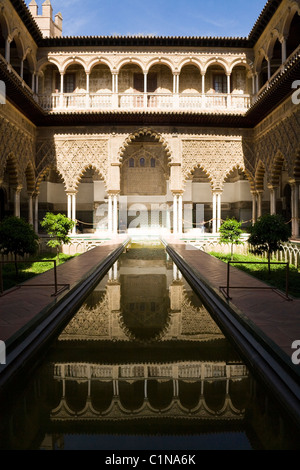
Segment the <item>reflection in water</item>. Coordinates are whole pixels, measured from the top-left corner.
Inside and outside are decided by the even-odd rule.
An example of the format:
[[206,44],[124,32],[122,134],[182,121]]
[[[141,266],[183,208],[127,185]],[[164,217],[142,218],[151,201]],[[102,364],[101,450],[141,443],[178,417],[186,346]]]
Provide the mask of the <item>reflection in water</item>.
[[84,302],[76,314],[59,336],[37,374],[26,388],[26,393],[12,400],[11,407],[6,407],[1,426],[1,449],[112,449],[121,450],[148,449],[187,450],[207,449],[296,448],[293,439],[286,434],[284,422],[277,405],[256,382],[229,342],[168,257],[162,247],[135,246],[124,254]]

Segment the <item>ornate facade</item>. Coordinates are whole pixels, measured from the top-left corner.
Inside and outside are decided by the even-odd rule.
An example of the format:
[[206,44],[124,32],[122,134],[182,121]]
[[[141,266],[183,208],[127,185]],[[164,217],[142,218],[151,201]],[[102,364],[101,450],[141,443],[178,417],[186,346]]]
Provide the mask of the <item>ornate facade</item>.
[[300,122],[298,83],[300,76],[299,58],[300,0],[269,0],[247,38],[131,37],[63,37],[62,14],[57,14],[54,19],[50,0],[44,1],[41,13],[35,0],[27,6],[22,0],[0,0],[0,78],[6,87],[6,103],[0,106],[0,217],[10,214],[26,217],[39,231],[39,223],[46,211],[63,212],[78,222],[76,231],[108,235],[125,230],[171,231],[175,234],[206,232],[217,233],[223,219],[231,215],[242,221],[245,227],[264,213],[282,213],[291,226],[293,239],[299,238]]

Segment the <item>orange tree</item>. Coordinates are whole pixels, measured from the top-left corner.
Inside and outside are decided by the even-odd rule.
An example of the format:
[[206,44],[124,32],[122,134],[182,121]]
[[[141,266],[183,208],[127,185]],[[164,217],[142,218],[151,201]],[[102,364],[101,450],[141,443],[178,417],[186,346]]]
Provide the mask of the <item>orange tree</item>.
[[251,247],[250,251],[255,254],[262,254],[267,253],[268,265],[268,270],[270,274],[270,263],[272,254],[282,250],[282,243],[288,241],[291,235],[290,225],[286,224],[282,216],[277,214],[273,215],[267,214],[259,218],[255,224],[250,227],[250,236],[248,240]]

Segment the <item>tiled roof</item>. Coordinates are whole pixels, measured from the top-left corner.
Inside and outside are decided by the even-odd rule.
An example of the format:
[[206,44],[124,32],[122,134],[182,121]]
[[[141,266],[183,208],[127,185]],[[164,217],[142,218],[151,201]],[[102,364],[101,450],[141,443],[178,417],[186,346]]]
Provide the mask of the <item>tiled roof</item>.
[[268,0],[260,15],[252,29],[248,37],[249,40],[252,47],[255,43],[256,43],[259,38],[270,20],[282,2],[282,0]]
[[134,36],[75,36],[77,37],[44,38],[41,45],[47,47],[87,46],[103,46],[107,47],[112,46],[128,46],[141,47],[143,46],[166,47],[238,47],[242,48],[251,47],[247,38],[221,37],[178,37]]
[[24,0],[9,0],[22,20],[27,29],[32,36],[36,43],[40,43],[43,39],[42,33],[41,32],[38,26],[26,4]]

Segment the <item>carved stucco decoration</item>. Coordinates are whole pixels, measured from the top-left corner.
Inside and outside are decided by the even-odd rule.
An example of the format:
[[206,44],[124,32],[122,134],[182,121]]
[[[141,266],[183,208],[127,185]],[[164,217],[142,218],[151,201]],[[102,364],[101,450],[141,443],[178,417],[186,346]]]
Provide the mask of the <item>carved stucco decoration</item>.
[[21,184],[23,180],[26,170],[29,164],[34,165],[34,145],[33,138],[13,124],[4,118],[0,118],[0,179],[2,179],[4,175],[8,158],[12,158],[15,163],[15,173],[16,184]]
[[94,168],[106,182],[107,178],[108,146],[108,140],[96,138],[75,139],[74,138],[65,140],[55,139],[50,141],[39,142],[37,148],[37,176],[38,182],[41,181],[41,177],[47,172],[49,168],[56,168],[63,179],[66,191],[72,192],[76,192],[82,176],[86,169],[90,167]]
[[297,111],[279,122],[276,126],[256,138],[254,144],[254,150],[256,157],[256,167],[261,161],[265,169],[267,177],[267,182],[270,184],[274,183],[273,178],[273,174],[278,163],[278,158],[284,160],[287,168],[288,174],[291,179],[295,176],[297,158],[300,148],[299,137],[300,111]]
[[224,181],[229,170],[236,168],[237,166],[242,169],[245,169],[243,149],[241,140],[198,140],[183,140],[182,145],[182,166],[183,176],[185,180],[189,179],[195,168],[200,167],[206,172],[211,182],[212,188],[214,190],[222,189]]
[[139,129],[135,132],[131,134],[126,138],[119,151],[119,159],[121,162],[123,158],[127,148],[133,142],[138,138],[140,137],[147,136],[152,139],[156,141],[161,143],[164,148],[169,159],[171,159],[172,153],[169,145],[166,139],[160,134],[154,130],[150,128],[143,128]]

